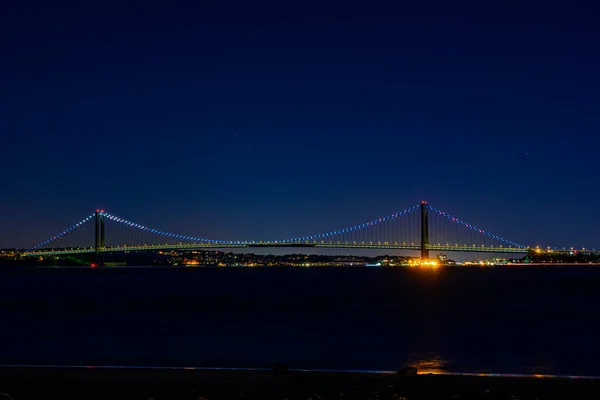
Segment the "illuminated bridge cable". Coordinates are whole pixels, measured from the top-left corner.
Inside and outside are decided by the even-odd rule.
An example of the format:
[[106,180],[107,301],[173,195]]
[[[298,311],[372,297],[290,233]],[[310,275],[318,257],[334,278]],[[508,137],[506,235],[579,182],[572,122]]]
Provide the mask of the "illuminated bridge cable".
[[[428,205],[428,208],[433,211],[439,215],[456,224],[462,226],[466,228],[472,233],[480,234],[506,244],[513,247],[526,249],[528,247],[509,240],[503,238],[478,228],[459,219],[432,206]],[[475,240],[476,236],[471,234],[468,238],[470,242],[465,244],[472,245]]]
[[164,236],[168,238],[172,238],[199,243],[212,243],[231,244],[235,242],[231,241],[221,241],[189,236],[176,234],[152,228],[123,219],[108,213],[103,213],[103,216],[111,220],[132,228],[142,231]]
[[[267,241],[266,243],[284,244],[289,243],[300,243],[327,239],[327,243],[332,243],[336,240],[339,242],[343,234],[346,241],[357,242],[369,242],[373,239],[361,234],[365,231],[374,227],[377,228],[380,224],[396,220],[401,217],[409,214],[419,209],[419,206],[415,206],[403,211],[365,223],[339,230],[313,235],[288,239]],[[176,234],[152,228],[130,221],[124,219],[108,213],[101,213],[104,217],[128,227],[155,234],[164,236],[170,239],[178,239],[198,243],[214,244],[233,245],[244,245],[258,242],[253,241],[244,241],[216,240]],[[371,229],[375,235],[375,242],[389,240],[389,238],[384,239],[383,230]],[[410,232],[410,229],[405,230]]]
[[27,250],[29,252],[48,245],[68,235],[69,235],[78,230],[85,225],[94,218],[94,215],[91,215],[67,229],[52,237],[46,240]]
[[[307,242],[329,238],[333,236],[337,236],[348,233],[356,233],[359,231],[367,229],[398,218],[411,213],[419,209],[419,206],[415,206],[403,211],[365,223],[342,229],[319,234],[293,238],[284,240],[276,240],[275,243],[296,243]],[[374,230],[376,237],[379,236],[377,230]]]

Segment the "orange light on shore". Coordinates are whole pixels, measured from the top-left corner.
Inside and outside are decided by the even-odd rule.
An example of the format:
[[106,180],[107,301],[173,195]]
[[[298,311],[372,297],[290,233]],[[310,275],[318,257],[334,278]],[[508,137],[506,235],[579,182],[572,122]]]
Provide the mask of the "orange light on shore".
[[439,264],[436,260],[427,259],[429,260],[420,260],[416,259],[414,260],[409,260],[409,266],[416,267],[421,267],[436,268],[440,265]]
[[439,265],[439,263],[437,261],[433,260],[423,260],[425,261],[421,261],[419,265],[421,266],[432,267],[438,267]]

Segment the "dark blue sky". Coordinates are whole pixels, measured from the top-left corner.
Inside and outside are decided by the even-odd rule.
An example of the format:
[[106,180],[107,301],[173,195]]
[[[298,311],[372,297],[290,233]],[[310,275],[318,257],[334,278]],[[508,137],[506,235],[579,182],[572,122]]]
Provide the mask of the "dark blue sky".
[[230,2],[203,7],[146,3],[146,7],[71,5],[14,2],[2,10],[0,21],[0,127],[2,150],[0,213],[0,247],[27,246],[52,235],[100,207],[125,218],[162,229],[218,239],[258,239],[302,235],[340,228],[411,207],[423,199],[469,222],[523,244],[600,246],[598,165],[600,116],[600,34],[595,11],[570,2],[520,5],[514,8],[429,1],[424,8],[344,3],[307,4]]

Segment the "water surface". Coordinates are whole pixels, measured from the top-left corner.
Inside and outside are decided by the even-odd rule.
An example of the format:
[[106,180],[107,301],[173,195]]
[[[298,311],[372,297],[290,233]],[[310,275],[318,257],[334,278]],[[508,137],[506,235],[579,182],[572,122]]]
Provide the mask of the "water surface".
[[1,270],[0,275],[0,364],[19,364],[136,365],[226,367],[269,367],[275,362],[284,362],[295,368],[394,369],[408,363],[418,366],[421,370],[534,374],[600,375],[600,324],[596,315],[600,305],[600,269],[596,268],[518,268],[413,270],[400,268],[134,268]]

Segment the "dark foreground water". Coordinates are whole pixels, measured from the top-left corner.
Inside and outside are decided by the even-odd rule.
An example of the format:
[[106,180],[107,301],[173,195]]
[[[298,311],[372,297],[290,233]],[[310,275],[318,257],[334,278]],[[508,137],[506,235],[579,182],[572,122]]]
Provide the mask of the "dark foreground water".
[[600,375],[600,268],[520,268],[419,270],[366,268],[281,268],[261,269],[223,268],[39,269],[10,271],[5,268],[0,272],[0,364],[152,365],[158,366],[267,367],[278,361],[299,368],[370,369],[394,369],[409,363],[423,370],[541,374]]

